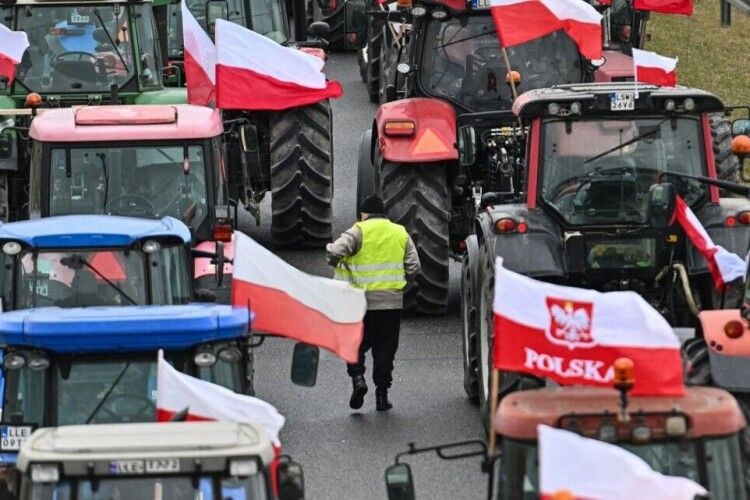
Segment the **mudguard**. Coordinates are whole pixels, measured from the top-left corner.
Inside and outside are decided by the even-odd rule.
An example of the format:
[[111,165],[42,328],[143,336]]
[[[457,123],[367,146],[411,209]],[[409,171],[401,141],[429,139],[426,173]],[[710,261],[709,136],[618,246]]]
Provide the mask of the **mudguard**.
[[[750,392],[750,328],[747,323],[741,316],[738,308],[728,310],[720,310],[702,311],[698,316],[708,350],[711,372],[715,385],[731,391]],[[729,338],[724,331],[724,327],[730,321],[738,321],[743,325],[744,333],[737,338]]]
[[[738,198],[721,198],[718,204],[707,204],[695,213],[698,218],[715,244],[723,247],[728,251],[745,258],[750,247],[750,225],[744,225],[739,222],[730,228],[725,222],[728,216],[735,216],[742,211],[750,211],[750,200]],[[693,245],[689,245],[687,264],[688,271],[691,275],[708,272],[707,262]]]
[[[542,210],[528,209],[524,204],[492,206],[477,217],[477,228],[494,255],[502,257],[506,268],[531,277],[545,278],[564,277],[567,272],[564,258],[565,254],[563,243],[559,235],[559,228]],[[497,233],[494,228],[495,222],[506,217],[513,218],[517,223],[524,222],[528,227],[527,233]]]
[[619,52],[611,51],[604,51],[603,56],[606,60],[604,64],[598,68],[594,73],[594,82],[612,82],[633,81],[634,75],[633,61],[631,56]]
[[[377,146],[382,157],[386,160],[397,163],[413,163],[458,160],[458,152],[455,146],[457,116],[452,106],[441,100],[429,98],[408,98],[384,104],[379,107],[375,117],[375,125],[377,132]],[[385,123],[391,121],[408,121],[415,122],[415,133],[410,136],[385,136],[384,129]]]

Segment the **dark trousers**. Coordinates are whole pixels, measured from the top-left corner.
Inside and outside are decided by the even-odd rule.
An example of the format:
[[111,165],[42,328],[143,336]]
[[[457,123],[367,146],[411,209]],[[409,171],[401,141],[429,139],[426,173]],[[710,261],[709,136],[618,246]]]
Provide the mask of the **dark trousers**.
[[364,331],[363,340],[359,350],[359,359],[357,364],[347,364],[347,373],[352,377],[365,375],[365,354],[368,350],[372,350],[373,364],[373,381],[377,388],[386,389],[391,386],[394,357],[398,347],[401,315],[401,309],[392,309],[390,310],[368,310],[364,318]]

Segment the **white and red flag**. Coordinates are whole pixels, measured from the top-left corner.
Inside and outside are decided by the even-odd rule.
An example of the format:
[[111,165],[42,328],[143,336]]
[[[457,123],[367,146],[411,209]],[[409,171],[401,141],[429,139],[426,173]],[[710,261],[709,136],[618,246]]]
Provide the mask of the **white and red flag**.
[[327,81],[322,69],[325,62],[319,58],[290,47],[285,47],[268,38],[229,21],[217,20],[215,25],[216,53],[217,106],[222,109],[265,110],[283,110],[308,105],[327,99],[340,97],[343,93],[341,85],[334,81]]
[[559,30],[564,30],[577,44],[582,55],[588,59],[600,59],[602,55],[602,17],[596,9],[583,0],[490,0],[491,12],[495,27],[499,35],[501,46],[506,47],[522,44],[547,35]]
[[739,256],[714,243],[692,210],[682,198],[678,195],[675,210],[675,219],[681,226],[692,243],[705,259],[717,290],[723,290],[728,283],[744,277],[747,267],[746,262]]
[[209,106],[214,104],[216,99],[215,75],[216,53],[215,46],[208,35],[195,18],[183,0],[181,6],[184,52],[184,64],[188,97],[189,104]]
[[29,45],[27,34],[23,31],[13,31],[0,23],[0,76],[8,79],[9,86],[15,78],[15,66],[21,62],[24,53]]
[[633,359],[635,384],[632,393],[640,395],[684,395],[683,376],[679,339],[664,318],[635,292],[625,291],[603,293],[592,290],[556,285],[535,280],[504,268],[501,260],[497,258],[494,298],[494,326],[493,361],[496,369],[528,373],[553,380],[564,385],[590,385],[611,387],[614,376],[613,363],[617,358],[626,357]]
[[654,52],[633,48],[632,51],[635,79],[635,81],[654,85],[671,87],[677,85],[677,79],[676,66],[679,59],[662,56]]
[[247,306],[253,313],[252,329],[291,338],[329,350],[349,363],[356,363],[363,333],[363,320],[366,309],[366,299],[363,291],[352,287],[349,283],[307,274],[291,266],[244,234],[235,231],[234,267],[232,282],[232,304],[240,306]]
[[539,424],[538,428],[539,464],[539,481],[540,499],[547,500],[564,491],[571,497],[580,499],[633,500],[693,500],[696,495],[707,495],[706,489],[688,478],[664,475],[652,469],[647,462],[636,455],[615,445],[584,437],[572,432]]
[[263,429],[274,444],[279,447],[279,433],[285,422],[284,417],[270,404],[258,398],[236,393],[222,386],[181,373],[164,360],[161,349],[158,355],[157,378],[157,422],[169,421],[179,412],[187,411],[186,420],[191,421],[224,421],[254,424]]
[[693,15],[693,0],[634,0],[633,4],[633,8],[637,10],[657,12],[667,14],[679,14],[689,16]]

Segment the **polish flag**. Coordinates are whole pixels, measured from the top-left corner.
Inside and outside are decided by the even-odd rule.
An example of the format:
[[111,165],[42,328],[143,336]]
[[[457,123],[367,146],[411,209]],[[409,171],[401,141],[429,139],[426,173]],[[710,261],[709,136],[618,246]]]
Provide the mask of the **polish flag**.
[[647,462],[625,449],[612,444],[584,437],[572,432],[539,424],[537,428],[539,451],[539,487],[541,500],[549,500],[565,491],[568,498],[622,500],[693,500],[696,495],[708,495],[706,489],[688,478],[664,475],[652,469]]
[[24,53],[29,45],[28,38],[26,32],[20,31],[13,31],[0,23],[0,77],[7,78],[9,86],[15,78],[15,66],[21,62]]
[[667,14],[679,14],[689,16],[693,14],[693,0],[634,0],[633,8],[636,10],[649,11],[657,12]]
[[583,56],[590,60],[602,58],[602,16],[594,7],[582,0],[490,0],[491,12],[502,46],[507,47],[522,44],[547,35],[562,29],[574,40]]
[[216,100],[215,74],[216,56],[215,46],[208,35],[195,18],[183,0],[181,4],[184,51],[184,63],[188,96],[188,102],[191,104],[208,106],[214,104]]
[[633,360],[635,384],[631,393],[638,395],[684,395],[683,376],[679,340],[665,319],[635,292],[627,291],[603,293],[592,290],[555,285],[535,280],[505,269],[499,257],[496,263],[494,302],[494,323],[493,362],[496,369],[527,373],[554,380],[561,385],[589,385],[611,387],[614,376],[613,363],[617,358],[626,357]]
[[291,266],[244,234],[235,231],[234,273],[232,280],[232,303],[239,306],[248,306],[254,313],[252,329],[291,338],[327,349],[349,363],[356,363],[363,333],[363,319],[367,308],[364,291],[353,288],[349,283],[307,274]]
[[635,81],[661,86],[672,87],[677,85],[677,80],[676,65],[679,59],[662,56],[656,53],[633,48],[632,53],[635,77]]
[[283,110],[308,105],[327,99],[340,97],[344,91],[339,83],[327,81],[322,71],[324,63],[321,59],[293,48],[283,46],[268,38],[229,21],[217,20],[215,26],[216,30],[217,92],[217,106],[222,109],[263,110]]
[[723,290],[728,283],[744,277],[747,267],[746,262],[739,256],[714,243],[694,213],[682,198],[678,196],[675,211],[675,218],[693,244],[706,260],[716,289]]
[[157,377],[157,422],[170,421],[177,413],[187,410],[187,421],[224,421],[254,424],[263,429],[274,444],[279,447],[279,433],[285,422],[284,417],[270,404],[258,398],[236,393],[222,386],[181,373],[164,360],[161,349],[158,354]]

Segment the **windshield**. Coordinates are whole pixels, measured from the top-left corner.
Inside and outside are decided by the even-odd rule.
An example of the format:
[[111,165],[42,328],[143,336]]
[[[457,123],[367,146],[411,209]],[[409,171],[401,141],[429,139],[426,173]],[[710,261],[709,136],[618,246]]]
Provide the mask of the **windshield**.
[[[490,15],[471,15],[460,17],[450,17],[445,21],[429,20],[423,44],[420,77],[421,84],[427,93],[444,97],[473,111],[486,111],[511,108],[511,91],[506,81],[507,70],[502,58],[498,37]],[[520,72],[522,81],[517,87],[519,94],[532,89],[548,87],[558,84],[581,82],[584,73],[577,48],[570,38],[560,31],[534,41],[507,49],[512,69]]]
[[194,229],[200,226],[208,215],[205,163],[203,147],[198,145],[186,146],[151,145],[146,146],[52,149],[50,156],[50,215],[83,214],[101,214],[153,218],[171,216],[181,220]]
[[73,498],[72,492],[76,490],[76,500],[100,500],[123,499],[154,500],[260,500],[268,499],[265,477],[259,473],[246,478],[199,476],[157,476],[121,478],[117,477],[97,478],[95,482],[89,479],[67,480],[57,484],[47,484],[31,483],[28,494],[22,497],[26,499],[45,500],[69,500]]
[[[136,70],[127,7],[119,4],[93,5],[74,5],[59,4],[52,6],[26,5],[18,14],[16,30],[27,32],[30,45],[17,68],[17,82],[30,90],[42,93],[64,92],[109,92],[112,86],[122,87],[133,78]],[[145,72],[148,68],[144,68],[144,77],[157,78]]]
[[[652,469],[665,475],[685,477],[702,484],[709,490],[712,498],[721,498],[744,499],[745,495],[738,438],[734,435],[729,437],[673,442],[657,442],[641,445],[622,444],[622,447],[645,460]],[[500,494],[497,498],[538,500],[539,496],[539,478],[537,444],[505,439],[503,443],[503,457],[501,461],[498,481]],[[701,481],[704,476],[708,481]]]
[[[220,4],[221,8],[210,12],[222,12],[221,17],[242,26],[246,27],[279,43],[285,43],[290,39],[282,8],[282,2],[275,0],[249,0],[249,14],[246,10],[245,0],[230,0],[226,2],[213,0],[210,5]],[[168,35],[169,55],[176,58],[182,56],[183,48],[182,26],[180,4],[170,4]],[[209,0],[187,0],[188,8],[201,26],[207,31],[212,39],[214,35],[213,28],[207,30],[206,23],[206,16],[209,9]]]
[[[155,354],[133,358],[96,355],[84,355],[52,357],[50,367],[45,369],[30,369],[27,362],[22,368],[6,370],[6,377],[3,412],[3,422],[16,421],[31,425],[48,426],[105,423],[147,422],[156,420],[157,367]],[[189,353],[166,352],[167,360],[182,371],[237,392],[243,391],[241,367],[242,360],[230,362],[219,359],[209,368],[198,369],[189,359]],[[32,358],[32,353],[20,352],[28,358]]]
[[[571,224],[645,223],[649,188],[659,181],[659,174],[673,172],[704,176],[706,172],[701,135],[700,120],[689,118],[666,119],[652,118],[585,119],[569,122],[562,120],[551,120],[544,123],[542,132],[541,181],[540,192],[544,201]],[[663,180],[671,181],[689,205],[693,205],[702,199],[707,190],[700,182],[664,176]]]

